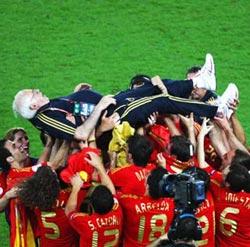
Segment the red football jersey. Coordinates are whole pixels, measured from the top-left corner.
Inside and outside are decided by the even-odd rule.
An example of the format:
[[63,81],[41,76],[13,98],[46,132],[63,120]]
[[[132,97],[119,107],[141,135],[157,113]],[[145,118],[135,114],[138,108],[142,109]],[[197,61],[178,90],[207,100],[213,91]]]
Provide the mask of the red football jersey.
[[133,194],[141,196],[145,194],[146,184],[146,180],[151,170],[155,168],[155,165],[151,164],[148,164],[145,168],[134,165],[127,165],[120,168],[116,168],[110,171],[109,175],[113,183],[117,190],[117,191],[121,192],[125,194]]
[[174,204],[173,199],[169,198],[163,198],[155,200],[147,196],[140,197],[133,195],[122,195],[119,199],[120,203],[122,207],[124,216],[123,233],[124,234],[123,245],[125,247],[129,247],[146,246],[167,232],[169,229],[174,217]]
[[[19,241],[23,241],[25,244],[29,244],[34,243],[34,236],[39,235],[39,230],[37,226],[36,218],[24,206],[17,198],[10,200],[9,222],[10,220],[10,246],[15,246]],[[8,190],[15,186],[19,183],[23,181],[27,178],[32,176],[37,170],[37,169],[43,165],[46,165],[46,163],[40,164],[29,167],[17,169],[13,168],[10,169],[7,175],[6,185]]]
[[47,165],[46,163],[41,163],[43,164],[38,164],[30,167],[20,168],[21,169],[11,168],[9,171],[7,177],[7,190],[11,189],[13,187],[24,180],[25,179],[32,176],[37,170],[39,167]]
[[70,180],[73,175],[77,173],[77,172],[84,171],[88,174],[87,179],[83,185],[84,188],[88,188],[90,186],[91,182],[93,179],[94,167],[88,163],[84,158],[89,157],[88,152],[93,152],[97,154],[98,155],[100,155],[100,150],[93,148],[87,147],[76,153],[70,155],[67,161],[67,166],[61,171],[60,176],[62,180],[66,183],[70,183]]
[[[61,190],[57,200],[56,201],[55,205],[52,210],[48,211],[41,211],[36,207],[35,211],[40,229],[41,236],[40,238],[41,246],[52,247],[64,247],[66,246],[71,247],[75,247],[79,246],[79,236],[76,231],[72,228],[66,215],[64,210],[65,206],[70,194],[71,190],[67,189]],[[81,191],[79,194],[81,194],[82,190]]]
[[195,216],[196,216],[202,229],[202,239],[198,241],[196,241],[196,245],[200,247],[200,246],[205,247],[214,247],[215,245],[215,212],[214,203],[212,195],[210,191],[208,191],[206,195],[206,197],[205,201],[201,203],[201,205],[197,208]]
[[216,152],[213,146],[212,145],[209,137],[205,137],[204,144],[205,158],[206,162],[212,166],[214,168],[218,170],[220,168],[221,164],[221,159]]
[[122,212],[119,204],[116,198],[115,203],[113,209],[108,213],[103,215],[95,213],[90,215],[83,213],[72,212],[69,216],[69,220],[71,224],[74,228],[80,235],[80,247],[87,247],[85,246],[92,247],[90,246],[96,247],[100,247],[107,246],[112,247],[119,246],[120,239],[122,228]]
[[213,181],[213,177],[218,177],[218,173],[222,177],[221,173],[217,172],[212,176],[211,185],[211,190],[213,194],[214,198],[215,208],[216,230],[216,244],[221,247],[228,247],[226,246],[235,247],[250,247],[250,224],[249,220],[250,210],[250,194],[243,191],[236,193],[231,191],[229,188],[225,187],[219,183],[217,179]]

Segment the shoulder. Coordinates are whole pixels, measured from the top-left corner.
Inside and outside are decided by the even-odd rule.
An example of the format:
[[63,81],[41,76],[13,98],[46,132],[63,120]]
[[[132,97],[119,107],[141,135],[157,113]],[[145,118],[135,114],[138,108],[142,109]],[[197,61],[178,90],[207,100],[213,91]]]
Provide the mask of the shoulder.
[[82,219],[90,216],[88,214],[74,211],[70,213],[68,217],[70,221],[71,220],[74,220],[78,218],[81,218],[81,220],[84,220]]
[[126,199],[124,200],[129,199],[134,200],[143,198],[140,196],[135,195],[131,194],[122,194],[119,198],[119,200]]
[[109,171],[109,175],[112,175],[117,174],[121,172],[125,171],[133,166],[130,164],[126,164],[128,165],[124,165],[124,166],[112,169]]

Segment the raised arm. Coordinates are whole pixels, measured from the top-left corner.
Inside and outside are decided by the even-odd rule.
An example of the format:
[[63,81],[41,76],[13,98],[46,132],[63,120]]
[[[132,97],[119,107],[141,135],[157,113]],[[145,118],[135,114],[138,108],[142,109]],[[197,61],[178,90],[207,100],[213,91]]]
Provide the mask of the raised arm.
[[197,139],[198,139],[197,148],[197,155],[200,168],[204,169],[205,168],[209,166],[205,160],[204,142],[204,139],[206,135],[213,127],[214,126],[207,126],[208,121],[209,121],[208,119],[204,119],[202,125],[200,132]]
[[175,124],[171,118],[170,117],[166,117],[165,116],[164,121],[168,128],[170,132],[171,136],[181,135],[180,131],[178,130]]
[[153,85],[158,87],[162,93],[168,93],[167,89],[160,77],[158,75],[153,77],[152,76],[151,81]]
[[210,132],[209,135],[211,143],[219,157],[222,158],[223,158],[224,154],[225,154],[230,151],[230,147],[228,143],[228,140],[225,140],[225,136],[224,132],[217,124],[213,122],[214,126]]
[[53,145],[51,150],[50,157],[49,161],[52,161],[56,155],[62,143],[62,140],[61,140],[57,138],[56,138]]
[[96,154],[92,152],[89,152],[89,158],[85,158],[86,161],[94,167],[97,171],[100,177],[102,185],[104,185],[110,190],[112,194],[114,194],[116,193],[115,188],[112,181],[111,180],[107,174],[105,169],[103,165],[103,163],[100,157]]
[[231,119],[232,128],[235,135],[240,142],[244,145],[246,145],[246,137],[245,132],[236,114],[236,113],[235,111],[232,115],[230,121]]
[[72,190],[66,205],[65,208],[65,214],[68,216],[71,212],[75,211],[77,207],[77,203],[78,193],[80,190],[83,184],[83,181],[80,176],[79,173],[76,173],[71,179]]
[[234,133],[232,128],[231,128],[229,123],[227,119],[225,117],[223,118],[215,118],[216,123],[223,129],[225,133],[231,148],[232,149],[238,149],[244,152],[249,153],[247,149],[237,138]]
[[100,126],[96,129],[96,137],[100,137],[103,133],[109,130],[111,130],[116,126],[120,124],[120,117],[118,113],[114,113],[108,117],[107,116],[107,111],[105,111],[102,117]]
[[79,140],[87,140],[90,134],[95,127],[101,115],[102,111],[106,109],[109,105],[114,104],[116,104],[116,100],[110,96],[104,96],[100,101],[95,107],[93,112],[91,114],[83,123],[83,124],[78,127],[77,127],[75,132],[74,137]]
[[59,168],[61,166],[65,165],[69,150],[69,145],[68,141],[64,140],[61,145],[54,157],[53,156],[49,163],[49,164],[53,170],[55,170]]
[[48,161],[50,158],[51,153],[53,146],[54,142],[53,144],[53,138],[52,140],[51,136],[45,134],[46,142],[44,146],[43,151],[40,156],[38,162],[37,162],[38,164],[44,161]]
[[185,126],[187,129],[188,133],[188,137],[194,148],[194,152],[196,152],[196,141],[194,127],[194,121],[193,112],[192,114],[191,112],[190,117],[185,117],[181,115],[179,115],[180,118],[182,122]]

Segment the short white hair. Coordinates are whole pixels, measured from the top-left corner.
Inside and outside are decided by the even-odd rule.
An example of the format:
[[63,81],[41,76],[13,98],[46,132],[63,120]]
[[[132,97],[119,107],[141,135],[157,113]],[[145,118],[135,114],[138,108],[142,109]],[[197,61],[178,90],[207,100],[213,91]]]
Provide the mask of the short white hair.
[[27,89],[25,89],[20,91],[15,95],[12,106],[13,111],[16,116],[19,115],[24,118],[27,119],[32,119],[35,115],[37,111],[38,110],[32,110],[31,107],[31,97],[30,97],[26,94],[31,90]]

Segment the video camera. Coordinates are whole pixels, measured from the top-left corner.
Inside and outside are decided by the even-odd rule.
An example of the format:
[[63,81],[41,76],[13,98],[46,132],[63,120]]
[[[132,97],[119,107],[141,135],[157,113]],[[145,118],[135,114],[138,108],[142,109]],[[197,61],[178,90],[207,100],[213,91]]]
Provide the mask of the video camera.
[[189,213],[193,214],[200,203],[205,200],[205,186],[204,181],[197,179],[193,175],[181,173],[181,174],[165,174],[159,183],[160,194],[161,193],[163,197],[170,197],[174,198],[176,211],[181,214],[184,213]]

